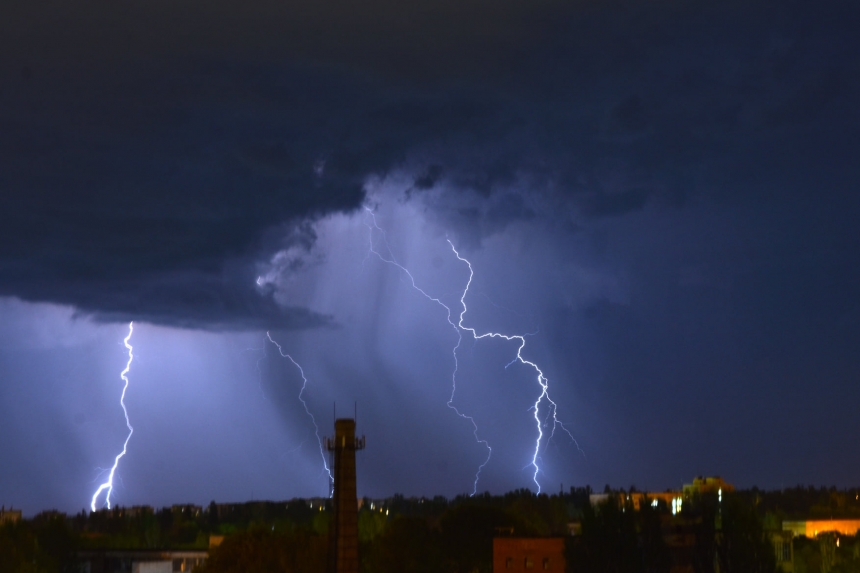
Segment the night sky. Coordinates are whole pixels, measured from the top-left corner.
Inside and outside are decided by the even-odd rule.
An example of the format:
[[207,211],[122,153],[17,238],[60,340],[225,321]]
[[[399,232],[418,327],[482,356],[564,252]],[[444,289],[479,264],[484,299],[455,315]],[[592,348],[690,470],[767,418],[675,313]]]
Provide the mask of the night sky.
[[368,448],[358,455],[358,495],[453,495],[472,492],[475,474],[489,453],[472,426],[449,406],[459,332],[448,323],[446,305],[455,324],[470,274],[447,240],[474,268],[462,322],[479,333],[526,334],[523,358],[539,366],[565,429],[553,431],[550,403],[541,401],[537,418],[544,424],[535,482],[532,456],[538,434],[533,407],[542,390],[532,367],[515,362],[518,341],[476,339],[465,329],[457,352],[457,387],[451,406],[474,419],[479,437],[493,448],[476,490],[502,493],[517,488],[615,487],[676,488],[696,475],[721,475],[739,487],[860,486],[860,8],[853,1],[789,2],[699,0],[6,0],[0,4],[0,503],[26,511],[87,508],[127,435],[120,399],[129,321],[136,321],[126,403],[134,433],[120,461],[112,501],[123,506],[326,496],[328,486],[312,419],[298,398],[302,386],[300,371],[267,338],[268,333],[303,367],[308,382],[302,396],[323,435],[331,435],[334,403],[339,416],[351,417],[358,403],[358,429]]

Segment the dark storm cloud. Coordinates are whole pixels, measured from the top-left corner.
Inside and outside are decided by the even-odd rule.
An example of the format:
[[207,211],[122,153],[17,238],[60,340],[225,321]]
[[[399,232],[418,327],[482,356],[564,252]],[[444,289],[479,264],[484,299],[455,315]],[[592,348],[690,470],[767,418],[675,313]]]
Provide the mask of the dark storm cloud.
[[474,243],[519,218],[534,216],[528,194],[543,194],[557,217],[608,218],[653,204],[678,205],[701,193],[729,201],[738,196],[845,192],[857,178],[857,9],[848,3],[804,4],[671,2],[379,2],[357,5],[332,2],[123,2],[6,2],[0,17],[0,294],[69,304],[103,319],[145,317],[155,322],[205,328],[254,328],[272,323],[300,328],[327,322],[305,309],[281,309],[256,290],[251,273],[234,273],[276,250],[265,234],[284,222],[298,223],[361,205],[365,179],[403,168],[412,172],[412,196],[441,189],[440,214],[462,230],[480,221]]
[[95,297],[92,291],[72,292],[76,307],[80,313],[100,322],[126,322],[134,320],[177,327],[207,330],[267,330],[275,328],[300,329],[331,325],[333,318],[298,307],[284,307],[276,303],[270,295],[250,291],[245,285],[235,284],[201,273],[189,276],[174,277],[161,283],[153,280],[139,281],[129,284],[117,283]]

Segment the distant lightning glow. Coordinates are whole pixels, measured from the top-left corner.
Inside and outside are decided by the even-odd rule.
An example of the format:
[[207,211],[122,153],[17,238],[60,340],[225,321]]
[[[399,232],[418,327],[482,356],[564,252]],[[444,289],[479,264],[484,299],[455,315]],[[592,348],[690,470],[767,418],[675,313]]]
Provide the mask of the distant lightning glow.
[[[364,207],[373,222],[367,225],[370,230],[370,250],[382,261],[397,267],[408,277],[412,287],[428,299],[442,306],[447,311],[447,320],[457,333],[459,339],[453,350],[455,368],[452,375],[452,392],[447,405],[461,417],[468,420],[473,424],[475,439],[489,449],[487,459],[481,464],[476,473],[472,496],[476,491],[481,471],[490,460],[492,449],[487,441],[479,438],[477,424],[473,418],[461,413],[453,404],[456,387],[458,368],[457,352],[462,344],[462,331],[469,332],[475,341],[485,338],[498,338],[519,343],[515,357],[504,367],[506,368],[517,362],[532,368],[537,374],[537,381],[541,389],[540,393],[532,407],[537,430],[534,453],[530,465],[534,467],[533,479],[540,494],[541,488],[538,478],[541,469],[538,464],[541,444],[545,436],[544,429],[553,421],[547,442],[553,438],[556,428],[561,428],[579,448],[571,433],[557,417],[557,404],[550,398],[548,380],[537,364],[523,358],[522,353],[525,343],[525,335],[510,335],[494,332],[478,333],[475,328],[464,326],[464,317],[468,309],[465,300],[469,292],[474,274],[470,261],[462,257],[450,240],[447,240],[455,256],[467,265],[469,270],[469,277],[460,299],[462,309],[459,314],[457,322],[453,322],[451,309],[440,300],[430,295],[416,285],[413,275],[395,260],[385,238],[385,233],[378,225],[374,214],[369,208]],[[373,234],[374,229],[381,233],[390,257],[385,257],[374,247]],[[543,422],[540,417],[540,408],[545,401],[548,405],[547,412]]]
[[124,340],[124,344],[128,351],[128,360],[125,369],[120,373],[121,378],[124,382],[124,386],[121,395],[120,404],[124,413],[126,424],[129,432],[124,442],[122,452],[116,456],[115,461],[109,473],[108,479],[105,483],[101,484],[92,497],[91,506],[92,512],[96,511],[96,505],[100,494],[105,490],[105,504],[108,509],[111,509],[110,498],[113,486],[113,481],[119,461],[126,454],[128,443],[133,433],[133,429],[130,423],[127,410],[124,401],[125,396],[129,383],[128,375],[133,359],[133,347],[129,344],[133,331],[133,322],[129,322],[129,333]]
[[309,409],[307,404],[303,398],[303,394],[306,388],[308,381],[301,366],[288,354],[284,352],[280,344],[273,340],[269,332],[266,332],[268,340],[277,347],[281,356],[290,360],[298,369],[303,380],[303,384],[298,396],[298,398],[302,404],[307,414],[311,419],[315,429],[315,434],[317,439],[324,468],[329,477],[329,485],[333,484],[333,476],[327,464],[325,455],[317,424],[313,415]]
[[[412,287],[429,300],[445,309],[448,322],[457,335],[457,343],[453,349],[454,369],[452,375],[452,391],[446,405],[460,417],[470,422],[473,427],[473,432],[476,442],[487,448],[487,456],[483,463],[477,469],[473,485],[472,497],[477,491],[477,486],[481,472],[490,460],[492,453],[492,449],[487,440],[479,438],[478,427],[474,418],[463,413],[453,404],[457,386],[457,376],[459,364],[457,354],[462,342],[461,330],[453,320],[451,309],[438,298],[431,296],[417,285],[413,276],[410,271],[396,261],[387,242],[384,231],[378,225],[374,214],[369,208],[365,207],[366,212],[370,215],[373,225],[367,224],[370,234],[370,252],[377,256],[381,261],[396,267],[408,277]],[[390,257],[387,258],[376,250],[373,239],[373,232],[375,228],[382,236]]]

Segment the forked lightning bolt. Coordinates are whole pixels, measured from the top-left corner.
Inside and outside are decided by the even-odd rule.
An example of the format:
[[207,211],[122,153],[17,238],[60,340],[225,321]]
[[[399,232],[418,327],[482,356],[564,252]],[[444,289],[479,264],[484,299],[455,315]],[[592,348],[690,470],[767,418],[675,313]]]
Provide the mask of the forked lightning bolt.
[[[378,226],[374,213],[365,206],[366,211],[370,216],[372,223],[367,225],[370,231],[370,250],[382,261],[397,267],[408,277],[412,287],[428,299],[442,306],[447,311],[447,320],[458,334],[458,340],[453,350],[455,368],[452,375],[452,392],[447,405],[461,417],[473,423],[475,439],[488,448],[488,457],[479,467],[475,477],[473,496],[476,490],[481,471],[489,461],[492,451],[487,441],[479,438],[477,424],[473,418],[462,413],[453,405],[458,367],[457,353],[462,343],[462,331],[469,332],[476,341],[485,338],[498,338],[519,343],[515,357],[505,368],[517,362],[532,368],[537,374],[537,380],[541,391],[532,408],[538,433],[535,444],[535,448],[531,463],[534,468],[533,480],[540,494],[541,488],[538,478],[540,471],[538,463],[541,444],[544,438],[544,430],[548,425],[551,416],[552,424],[549,439],[554,436],[556,428],[561,428],[579,448],[571,433],[557,417],[557,404],[550,398],[548,380],[537,364],[523,358],[522,351],[525,346],[525,337],[521,335],[510,335],[494,332],[478,333],[475,328],[464,325],[464,317],[468,309],[465,301],[475,273],[469,260],[463,258],[449,239],[448,242],[455,256],[467,265],[469,270],[469,277],[460,299],[462,309],[459,314],[457,322],[453,322],[451,309],[437,298],[433,297],[417,286],[411,273],[394,259],[386,240],[384,231]],[[389,254],[388,259],[379,253],[374,246],[373,234],[375,228],[382,236]],[[548,411],[545,419],[541,422],[540,409],[545,400],[548,404]]]
[[[457,335],[457,342],[453,350],[454,369],[452,375],[452,391],[446,405],[460,417],[470,422],[473,427],[473,433],[477,442],[487,448],[487,457],[477,470],[473,485],[472,497],[477,491],[477,486],[481,472],[490,460],[492,453],[492,449],[487,440],[480,438],[478,434],[478,427],[473,417],[467,415],[461,412],[453,403],[457,387],[457,375],[459,366],[457,353],[462,342],[461,330],[452,318],[452,310],[438,298],[431,296],[417,285],[413,276],[409,270],[396,261],[387,242],[384,231],[378,226],[374,213],[368,207],[364,208],[369,215],[373,225],[367,224],[370,234],[370,252],[377,256],[381,261],[394,266],[407,276],[413,288],[426,298],[444,308],[447,314],[447,320]],[[388,259],[376,250],[373,238],[374,228],[381,234],[389,255]]]
[[315,429],[315,434],[317,439],[324,468],[329,477],[329,487],[333,482],[333,476],[327,464],[324,451],[317,424],[313,415],[310,411],[307,404],[303,398],[303,394],[306,388],[308,381],[300,364],[295,361],[292,356],[284,352],[280,344],[275,341],[267,330],[267,337],[269,341],[277,347],[281,356],[290,360],[297,368],[303,380],[303,384],[298,396],[307,414],[311,419]]
[[124,386],[121,395],[120,404],[124,413],[126,424],[129,431],[124,443],[121,453],[116,456],[115,461],[109,473],[107,481],[99,486],[92,498],[91,505],[91,510],[95,512],[99,495],[106,490],[105,499],[105,504],[108,509],[111,509],[110,501],[113,485],[113,481],[119,461],[126,453],[128,443],[133,433],[133,429],[130,423],[127,410],[124,401],[125,396],[129,383],[128,375],[133,359],[133,347],[129,344],[133,331],[133,322],[129,322],[129,333],[124,340],[124,344],[128,351],[128,360],[125,369],[120,373],[121,378],[124,382]]
[[[474,274],[471,263],[459,253],[452,242],[448,240],[452,250],[459,260],[466,263],[469,269],[469,278],[460,300],[462,307],[457,325],[460,329],[470,332],[476,341],[485,338],[499,338],[510,341],[517,340],[519,344],[515,358],[505,368],[516,362],[529,366],[537,373],[537,381],[541,388],[541,392],[533,406],[534,416],[538,433],[534,453],[531,464],[534,468],[533,480],[540,494],[541,488],[537,478],[540,471],[538,464],[541,443],[544,436],[543,428],[547,426],[550,415],[552,419],[552,427],[549,439],[551,440],[554,435],[556,428],[560,427],[579,448],[571,433],[557,417],[557,404],[550,398],[548,380],[537,364],[522,357],[522,351],[525,346],[525,337],[521,335],[509,335],[493,332],[478,334],[476,329],[463,325],[464,316],[468,310],[465,302]],[[540,405],[545,399],[550,407],[546,418],[542,424],[539,415]]]

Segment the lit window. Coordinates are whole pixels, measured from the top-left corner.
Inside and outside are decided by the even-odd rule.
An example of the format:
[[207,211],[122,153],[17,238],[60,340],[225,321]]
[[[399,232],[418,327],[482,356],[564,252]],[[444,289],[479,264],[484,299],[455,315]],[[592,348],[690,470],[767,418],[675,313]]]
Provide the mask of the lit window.
[[524,561],[524,565],[525,569],[533,569],[533,559],[529,557],[526,557]]

